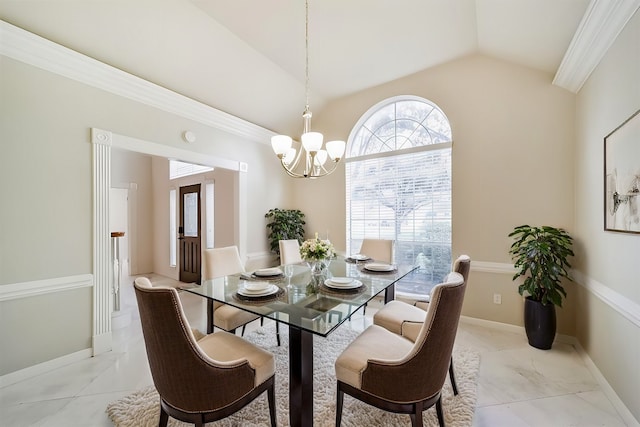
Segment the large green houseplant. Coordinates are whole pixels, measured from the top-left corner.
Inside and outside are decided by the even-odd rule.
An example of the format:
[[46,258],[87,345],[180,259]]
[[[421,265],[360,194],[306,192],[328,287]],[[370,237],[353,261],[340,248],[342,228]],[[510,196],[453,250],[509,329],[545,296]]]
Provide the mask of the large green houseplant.
[[283,209],[275,208],[270,210],[264,215],[268,220],[267,226],[269,243],[271,252],[275,253],[279,255],[279,240],[287,240],[296,239],[300,244],[304,239],[304,227],[305,223],[304,218],[304,213],[296,209]]
[[526,225],[516,226],[509,236],[515,240],[512,244],[509,252],[512,256],[516,270],[513,279],[524,278],[518,288],[519,294],[525,296],[525,328],[530,345],[543,349],[550,349],[556,333],[556,318],[555,305],[562,307],[562,299],[567,295],[562,283],[563,279],[572,280],[568,272],[570,265],[568,258],[574,255],[572,248],[572,238],[564,229],[547,226],[538,227]]

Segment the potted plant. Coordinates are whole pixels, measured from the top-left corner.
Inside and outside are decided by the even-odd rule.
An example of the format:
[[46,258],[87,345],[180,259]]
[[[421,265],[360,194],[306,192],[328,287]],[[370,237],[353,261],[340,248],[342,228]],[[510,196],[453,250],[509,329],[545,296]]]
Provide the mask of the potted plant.
[[525,278],[518,288],[520,295],[526,294],[524,316],[525,329],[530,346],[542,349],[550,349],[556,334],[556,318],[555,305],[562,307],[562,300],[567,294],[562,285],[562,279],[572,280],[567,271],[571,266],[568,261],[568,257],[574,255],[572,248],[572,238],[565,230],[548,226],[537,227],[526,225],[516,226],[509,236],[515,239],[509,251],[514,261],[514,265],[517,271],[513,277],[513,281],[520,277]]
[[268,236],[271,252],[275,253],[279,255],[279,240],[288,240],[295,239],[302,243],[304,236],[304,227],[305,223],[304,218],[305,215],[300,210],[294,209],[292,210],[275,208],[268,211],[264,216],[270,221],[266,224],[268,231]]

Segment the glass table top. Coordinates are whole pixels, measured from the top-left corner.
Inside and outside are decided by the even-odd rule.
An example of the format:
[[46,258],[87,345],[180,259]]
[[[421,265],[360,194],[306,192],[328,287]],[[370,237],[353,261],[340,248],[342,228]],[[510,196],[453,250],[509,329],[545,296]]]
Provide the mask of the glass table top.
[[205,281],[199,286],[184,288],[184,290],[262,316],[323,336],[327,335],[345,321],[356,311],[377,295],[393,285],[399,280],[414,270],[414,266],[393,266],[394,270],[387,272],[368,271],[364,263],[351,263],[343,258],[337,258],[331,261],[325,275],[312,276],[308,265],[304,263],[290,265],[292,276],[288,277],[284,276],[285,266],[279,267],[283,274],[272,276],[259,276],[249,273],[231,275]]

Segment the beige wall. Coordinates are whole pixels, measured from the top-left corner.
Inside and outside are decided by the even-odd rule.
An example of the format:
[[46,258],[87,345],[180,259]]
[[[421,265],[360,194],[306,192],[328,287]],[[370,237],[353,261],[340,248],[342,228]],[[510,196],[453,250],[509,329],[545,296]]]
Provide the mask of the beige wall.
[[[577,132],[575,156],[576,208],[575,235],[578,242],[577,249],[576,266],[585,276],[586,287],[579,287],[579,303],[577,307],[577,338],[606,379],[639,422],[640,370],[636,367],[640,356],[640,330],[638,309],[640,302],[640,235],[604,232],[603,205],[604,137],[640,108],[640,12],[637,11],[579,93],[577,100]],[[609,303],[604,302],[586,288],[599,286],[611,299]],[[620,303],[635,312],[635,323],[620,313]]]
[[[347,138],[355,124],[368,109],[383,100],[400,95],[414,95],[426,98],[440,106],[451,122],[453,138],[453,256],[466,253],[476,262],[511,263],[508,252],[511,241],[507,236],[514,226],[526,223],[537,225],[553,225],[573,231],[573,155],[575,95],[551,85],[552,75],[479,55],[474,55],[335,101],[315,116],[314,128],[324,131],[326,139]],[[332,241],[340,251],[345,249],[344,170],[343,166],[333,176],[316,181],[296,183],[296,202],[305,209],[308,219],[308,231],[324,233],[328,228]],[[463,314],[493,321],[522,325],[523,304],[509,273],[498,274],[472,271]],[[571,293],[560,311],[558,332],[571,335],[575,333],[573,306],[577,301]],[[494,292],[502,294],[502,305],[492,304]]]
[[111,186],[118,188],[128,188],[129,232],[128,236],[130,261],[130,271],[131,275],[153,272],[153,259],[154,237],[153,222],[148,220],[153,214],[155,210],[153,205],[152,190],[153,182],[151,178],[151,157],[143,154],[125,150],[114,149],[111,153]]
[[[271,207],[282,207],[290,203],[289,180],[281,173],[268,145],[247,141],[237,136],[105,92],[5,57],[0,55],[0,141],[2,148],[0,159],[0,191],[3,207],[0,211],[0,285],[17,285],[31,281],[61,278],[92,273],[93,232],[92,227],[92,146],[90,142],[90,128],[94,127],[151,142],[229,160],[247,162],[245,201],[247,206],[245,219],[248,238],[242,244],[247,254],[268,252],[264,215]],[[19,345],[3,345],[0,355],[0,376],[91,347],[92,336],[92,291],[88,288],[0,302],[0,342]],[[181,139],[182,131],[189,129],[199,137],[195,143],[187,144]],[[59,337],[55,346],[47,345],[50,337]],[[47,307],[46,322],[42,319],[40,307]]]

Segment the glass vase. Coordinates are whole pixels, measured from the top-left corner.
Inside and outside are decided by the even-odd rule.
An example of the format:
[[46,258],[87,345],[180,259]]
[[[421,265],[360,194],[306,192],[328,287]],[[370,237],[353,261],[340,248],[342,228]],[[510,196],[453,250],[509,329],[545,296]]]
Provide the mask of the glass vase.
[[311,260],[307,261],[308,264],[310,268],[311,274],[313,276],[325,276],[328,270],[328,260],[322,259],[319,260]]

